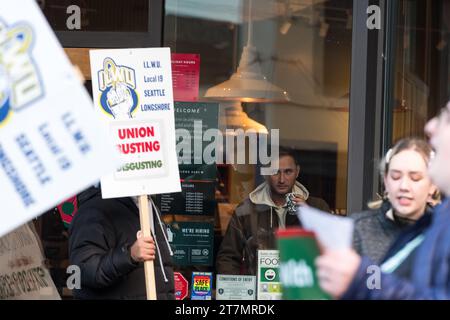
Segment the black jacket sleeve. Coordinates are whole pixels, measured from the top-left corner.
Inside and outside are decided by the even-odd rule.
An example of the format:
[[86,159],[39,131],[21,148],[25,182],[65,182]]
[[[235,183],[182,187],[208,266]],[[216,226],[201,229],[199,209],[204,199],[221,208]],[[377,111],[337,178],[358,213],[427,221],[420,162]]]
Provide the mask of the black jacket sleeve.
[[69,252],[71,264],[76,265],[81,269],[81,285],[92,288],[104,288],[112,285],[122,277],[134,269],[138,264],[132,261],[129,251],[130,243],[120,247],[115,247],[116,238],[115,231],[112,225],[105,216],[99,209],[90,209],[83,212],[78,212],[71,225],[69,243]]
[[240,274],[242,260],[243,258],[243,251],[245,243],[245,237],[243,231],[243,227],[239,218],[236,213],[234,213],[229,223],[228,227],[221,244],[216,260],[216,268],[218,274],[233,274],[235,275]]

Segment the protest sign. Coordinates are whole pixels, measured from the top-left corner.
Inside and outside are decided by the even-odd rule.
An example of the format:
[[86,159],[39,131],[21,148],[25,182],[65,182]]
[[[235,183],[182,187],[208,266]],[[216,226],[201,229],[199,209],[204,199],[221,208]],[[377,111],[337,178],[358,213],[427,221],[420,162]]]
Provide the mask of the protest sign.
[[[153,228],[152,204],[150,206],[146,195],[181,191],[176,153],[170,48],[150,48],[141,49],[90,50],[91,67],[94,103],[94,108],[103,123],[103,130],[109,134],[112,142],[120,149],[121,158],[125,164],[114,173],[101,177],[102,198],[109,198],[129,196],[139,196],[139,204],[141,228],[144,237],[149,237]],[[147,295],[148,299],[156,299],[156,293],[153,261],[144,261]]]
[[101,175],[111,171],[119,164],[116,150],[103,133],[98,131],[98,122],[92,109],[91,99],[77,77],[72,66],[35,1],[1,1],[0,6],[0,179],[2,212],[0,216],[0,236],[16,228],[32,218],[42,213],[97,181]]
[[36,236],[29,226],[25,224],[6,235],[0,238],[0,299],[15,300],[60,300],[60,297],[47,269],[44,264],[44,258],[38,240]]
[[175,138],[174,111],[172,88],[170,48],[149,48],[143,49],[90,50],[94,108],[98,116],[103,122],[103,129],[108,132],[111,140],[120,150],[122,160],[125,164],[114,173],[101,177],[102,197],[107,198],[176,192],[181,191],[176,153]]

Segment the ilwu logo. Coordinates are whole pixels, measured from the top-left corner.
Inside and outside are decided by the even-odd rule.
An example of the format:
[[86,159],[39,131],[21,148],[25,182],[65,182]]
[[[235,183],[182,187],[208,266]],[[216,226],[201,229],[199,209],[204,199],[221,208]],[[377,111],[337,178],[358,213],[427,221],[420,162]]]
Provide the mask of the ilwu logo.
[[102,70],[98,71],[98,79],[99,89],[102,93],[100,97],[100,104],[102,109],[107,113],[117,119],[125,119],[132,118],[132,114],[135,110],[138,104],[138,97],[136,91],[136,81],[134,69],[125,66],[117,65],[112,58],[105,58]]
[[13,111],[18,112],[44,96],[44,89],[40,79],[39,71],[33,59],[31,52],[34,38],[32,28],[27,24],[22,22],[11,26],[6,25],[0,17],[0,125],[3,124]]

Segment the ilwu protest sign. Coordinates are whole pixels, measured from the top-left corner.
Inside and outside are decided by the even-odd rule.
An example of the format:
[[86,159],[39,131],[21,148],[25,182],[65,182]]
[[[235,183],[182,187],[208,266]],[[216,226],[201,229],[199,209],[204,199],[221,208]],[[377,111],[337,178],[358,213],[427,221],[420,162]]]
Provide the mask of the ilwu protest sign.
[[102,174],[113,171],[119,163],[116,150],[98,129],[98,122],[92,109],[92,102],[76,75],[71,64],[34,0],[1,1],[0,7],[0,202],[2,206],[0,216],[0,236],[14,229],[97,181]]
[[102,197],[107,198],[176,192],[181,191],[179,179],[178,163],[176,155],[174,112],[172,85],[170,48],[150,48],[142,49],[90,50],[92,82],[95,110],[104,124],[105,131],[109,133],[111,140],[120,150],[122,159],[125,164],[115,172],[106,176],[102,177]]
[[[176,150],[173,95],[172,86],[170,48],[153,48],[149,49],[132,49],[94,50],[90,51],[92,81],[95,110],[104,124],[103,128],[120,151],[122,161],[126,163],[114,173],[101,177],[102,198],[109,198],[129,196],[139,196],[140,223],[143,236],[148,238],[151,234],[150,229],[153,228],[153,220],[152,205],[148,204],[148,195],[181,191]],[[148,299],[156,299],[156,292],[153,261],[144,261],[147,296]]]

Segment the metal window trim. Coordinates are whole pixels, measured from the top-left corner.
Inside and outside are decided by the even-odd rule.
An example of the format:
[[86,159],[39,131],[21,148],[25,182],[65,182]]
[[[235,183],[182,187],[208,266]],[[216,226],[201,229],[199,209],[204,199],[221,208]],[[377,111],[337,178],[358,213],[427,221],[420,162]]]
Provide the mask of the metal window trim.
[[[386,32],[386,12],[389,11],[387,5],[390,1],[384,0],[373,1],[365,0],[354,0],[353,5],[353,25],[350,100],[348,158],[347,203],[347,213],[360,211],[366,208],[366,203],[374,197],[379,188],[378,163],[382,149],[385,143],[385,131],[386,112],[383,108],[385,101],[383,81],[384,80],[386,55],[384,51]],[[373,4],[377,5],[381,8],[382,30],[369,30],[367,26],[367,8]]]
[[108,32],[74,31],[56,31],[55,34],[63,47],[82,48],[131,48],[154,47],[158,47],[162,46],[163,32],[164,6],[164,0],[148,0],[149,4],[149,19],[147,32]]

